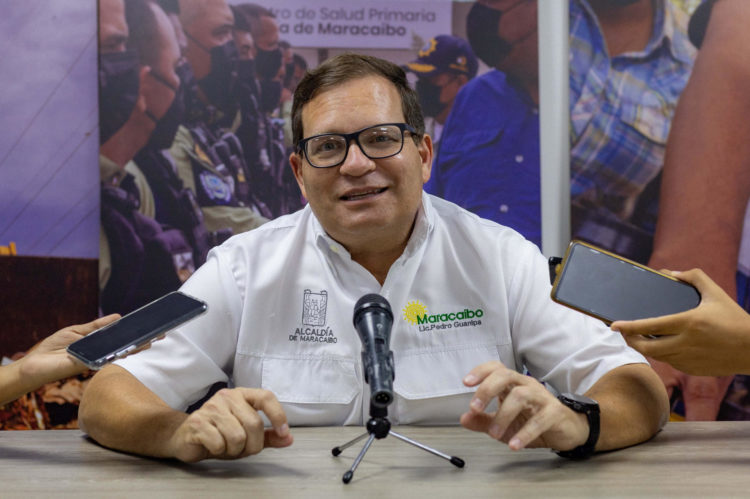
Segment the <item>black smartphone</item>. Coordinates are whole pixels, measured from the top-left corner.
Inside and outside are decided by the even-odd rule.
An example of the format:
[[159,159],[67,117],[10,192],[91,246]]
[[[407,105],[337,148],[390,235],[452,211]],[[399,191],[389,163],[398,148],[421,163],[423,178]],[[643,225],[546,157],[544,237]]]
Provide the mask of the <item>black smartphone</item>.
[[196,317],[206,311],[207,305],[203,302],[176,290],[136,310],[74,342],[67,347],[67,352],[92,369],[97,369],[114,360],[125,356],[150,342],[157,337],[185,322]]
[[701,297],[696,288],[680,280],[581,241],[573,241],[568,248],[552,288],[551,298],[556,302],[602,320],[608,324],[616,320],[631,320],[668,315],[692,309],[700,303]]

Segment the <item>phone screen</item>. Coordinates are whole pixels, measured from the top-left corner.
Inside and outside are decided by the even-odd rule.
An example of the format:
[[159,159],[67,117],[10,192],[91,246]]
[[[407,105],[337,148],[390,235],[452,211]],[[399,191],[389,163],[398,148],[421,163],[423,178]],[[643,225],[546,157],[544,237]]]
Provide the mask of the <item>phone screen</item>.
[[660,273],[646,267],[579,242],[573,242],[569,248],[562,268],[553,287],[552,298],[557,302],[601,319],[608,323],[618,320],[631,320],[661,316],[681,312],[696,307],[700,302],[700,294],[693,286]]
[[98,368],[111,361],[126,354],[153,339],[204,312],[207,307],[205,303],[176,290],[136,310],[114,322],[80,339],[68,346],[67,351],[91,368]]

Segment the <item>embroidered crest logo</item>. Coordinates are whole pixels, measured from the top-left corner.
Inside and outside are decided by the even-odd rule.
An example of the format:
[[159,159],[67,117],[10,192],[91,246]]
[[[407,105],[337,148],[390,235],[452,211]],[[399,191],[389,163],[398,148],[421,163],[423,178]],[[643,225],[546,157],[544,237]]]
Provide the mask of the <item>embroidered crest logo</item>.
[[309,326],[324,326],[326,322],[327,298],[327,291],[323,290],[319,293],[313,293],[307,288],[304,292],[303,300],[302,323]]

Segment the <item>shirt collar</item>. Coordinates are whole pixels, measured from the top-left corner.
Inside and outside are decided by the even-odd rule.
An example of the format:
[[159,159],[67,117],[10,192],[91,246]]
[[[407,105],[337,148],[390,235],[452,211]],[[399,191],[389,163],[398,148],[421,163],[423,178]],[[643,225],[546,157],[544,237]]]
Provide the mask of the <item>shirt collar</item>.
[[674,58],[684,63],[691,64],[695,56],[695,50],[687,35],[688,15],[677,7],[667,0],[656,0],[656,5],[663,4],[663,8],[656,9],[658,14],[655,25],[655,29],[661,23],[660,31],[662,36],[657,40],[656,36],[653,37],[656,43],[660,44],[664,43]]
[[[648,43],[643,51],[624,54],[618,57],[624,57],[646,58],[653,54],[663,46],[673,58],[687,64],[691,64],[694,58],[694,49],[687,37],[686,31],[687,27],[687,14],[681,11],[668,0],[654,0],[653,6],[655,10],[654,26]],[[603,39],[603,33],[593,10],[586,0],[581,0],[584,10],[595,22],[596,28],[599,32],[599,36]]]

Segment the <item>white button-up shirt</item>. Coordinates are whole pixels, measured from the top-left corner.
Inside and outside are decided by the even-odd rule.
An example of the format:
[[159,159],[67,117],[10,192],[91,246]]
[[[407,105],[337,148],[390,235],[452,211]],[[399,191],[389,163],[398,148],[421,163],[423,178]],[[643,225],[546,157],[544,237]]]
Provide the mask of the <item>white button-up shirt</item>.
[[369,389],[364,380],[360,340],[352,325],[353,307],[361,295],[377,292],[389,300],[395,317],[390,342],[395,364],[394,401],[389,407],[389,419],[396,424],[456,424],[467,408],[474,389],[463,386],[462,379],[474,366],[493,359],[519,371],[524,369],[558,391],[583,393],[608,371],[623,364],[645,362],[643,356],[628,348],[619,334],[612,332],[601,323],[551,301],[547,262],[535,246],[510,229],[478,217],[444,200],[426,194],[406,250],[390,269],[383,286],[339,244],[327,235],[309,207],[291,215],[281,217],[252,231],[235,236],[211,252],[207,262],[184,285],[182,291],[208,302],[208,312],[174,331],[145,351],[117,362],[175,409],[183,409],[202,397],[213,383],[224,380],[234,386],[259,387],[272,391],[283,405],[291,425],[363,424],[369,418]]

